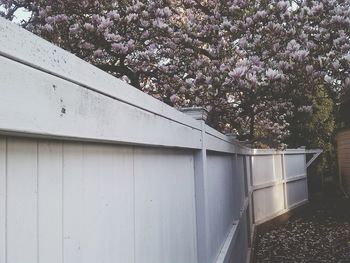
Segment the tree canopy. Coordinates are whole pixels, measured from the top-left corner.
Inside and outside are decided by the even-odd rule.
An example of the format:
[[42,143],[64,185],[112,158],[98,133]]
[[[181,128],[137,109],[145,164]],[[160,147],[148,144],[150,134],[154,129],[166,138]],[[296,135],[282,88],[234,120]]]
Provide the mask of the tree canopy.
[[[336,106],[350,87],[350,0],[297,0],[293,1],[257,0],[118,0],[84,0],[80,1],[64,0],[0,0],[1,15],[12,20],[17,12],[24,9],[31,12],[31,18],[22,22],[22,26],[56,44],[151,95],[175,107],[188,106],[205,106],[209,111],[209,124],[224,132],[238,134],[238,138],[249,140],[257,145],[277,146],[284,142],[291,142],[291,132],[295,132],[296,118],[302,115],[306,122],[313,120],[310,113],[319,111],[319,106],[313,98],[325,97],[322,101],[328,105],[330,99]],[[312,128],[306,127],[307,132]]]

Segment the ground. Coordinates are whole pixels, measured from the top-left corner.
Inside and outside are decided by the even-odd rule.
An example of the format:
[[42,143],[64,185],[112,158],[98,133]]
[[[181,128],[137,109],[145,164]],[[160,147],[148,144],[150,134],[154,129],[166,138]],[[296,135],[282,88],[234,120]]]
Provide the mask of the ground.
[[254,263],[270,262],[273,263],[305,263],[316,263],[320,262],[331,263],[341,263],[350,262],[350,199],[338,194],[323,194],[310,198],[309,204],[298,211],[285,222],[271,222],[260,227],[257,231],[254,252]]

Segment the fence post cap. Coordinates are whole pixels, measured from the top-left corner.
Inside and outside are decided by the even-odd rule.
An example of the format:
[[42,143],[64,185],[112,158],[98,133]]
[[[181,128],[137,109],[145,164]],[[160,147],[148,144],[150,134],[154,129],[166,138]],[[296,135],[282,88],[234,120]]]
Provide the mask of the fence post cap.
[[182,112],[192,117],[197,120],[202,120],[205,122],[206,122],[208,115],[208,110],[202,107],[185,107],[178,109]]

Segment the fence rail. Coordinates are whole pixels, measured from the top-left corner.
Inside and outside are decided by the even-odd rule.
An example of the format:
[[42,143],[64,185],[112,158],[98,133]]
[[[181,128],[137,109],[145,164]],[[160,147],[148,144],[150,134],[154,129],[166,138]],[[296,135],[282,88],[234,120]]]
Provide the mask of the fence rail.
[[172,262],[177,263],[248,262],[254,234],[254,226],[307,201],[307,190],[305,150],[299,149],[282,151],[249,149],[206,125],[204,121],[198,121],[148,96],[63,50],[0,18],[0,92],[0,263],[63,262],[85,263],[108,262]]

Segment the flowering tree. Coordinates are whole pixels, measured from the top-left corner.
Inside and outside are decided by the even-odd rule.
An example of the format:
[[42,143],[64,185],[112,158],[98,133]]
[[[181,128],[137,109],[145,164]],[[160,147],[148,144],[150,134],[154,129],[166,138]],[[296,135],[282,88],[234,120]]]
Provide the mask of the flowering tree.
[[49,0],[47,1],[2,1],[7,11],[4,16],[10,18],[18,7],[23,7],[32,11],[32,17],[23,25],[28,29],[99,67],[121,78],[127,79],[134,86],[140,89],[153,77],[157,77],[156,72],[160,61],[157,52],[159,48],[157,41],[171,29],[166,23],[171,13],[169,8],[155,2],[149,3],[145,1],[141,2],[129,1],[91,1]]
[[349,36],[350,16],[350,0],[322,0],[318,1],[304,0],[287,1],[217,0],[141,0],[137,1],[129,0],[86,0],[82,1],[60,0],[0,0],[3,10],[2,15],[10,19],[16,14],[16,10],[24,8],[32,12],[30,19],[22,24],[26,28],[101,68],[127,81],[132,85],[174,106],[204,106],[208,108],[210,125],[225,132],[235,132],[242,138],[261,144],[274,145],[281,143],[290,132],[289,124],[295,115],[311,113],[314,98],[319,87],[326,90],[325,94],[335,101],[349,88],[350,42]]
[[[178,43],[190,43],[199,48],[205,47],[205,53],[201,49],[195,53],[200,55],[187,74],[193,74],[192,78],[186,80],[186,92],[195,91],[188,97],[196,98],[199,93],[199,103],[211,106],[215,126],[225,129],[224,125],[230,129],[235,129],[244,138],[245,133],[250,140],[257,140],[261,142],[266,138],[269,145],[273,141],[280,141],[289,134],[288,120],[296,113],[303,112],[307,114],[312,111],[312,99],[321,85],[327,87],[328,95],[335,99],[349,86],[349,1],[301,1],[295,2],[279,1],[198,1],[185,1],[186,19],[182,27],[184,39]],[[191,52],[197,48],[193,48],[184,56],[189,57]],[[192,98],[190,103],[196,103]],[[184,50],[183,45],[178,48]]]

